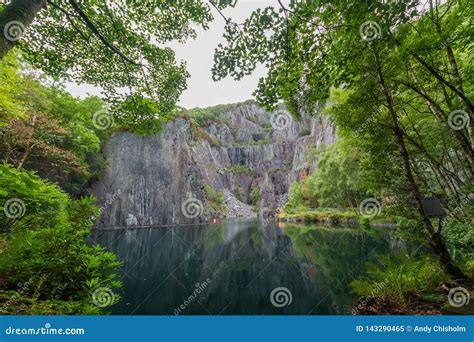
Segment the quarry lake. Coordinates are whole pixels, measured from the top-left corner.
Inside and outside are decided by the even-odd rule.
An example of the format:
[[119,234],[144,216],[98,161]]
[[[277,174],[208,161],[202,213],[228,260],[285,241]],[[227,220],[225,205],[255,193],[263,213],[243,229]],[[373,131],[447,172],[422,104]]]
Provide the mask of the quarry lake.
[[121,315],[220,315],[307,315],[350,314],[355,299],[350,290],[350,281],[364,273],[366,261],[377,261],[381,255],[390,255],[401,248],[400,243],[387,230],[375,229],[367,232],[360,228],[350,228],[300,225],[252,220],[235,220],[209,225],[149,228],[95,230],[89,240],[103,246],[109,251],[114,252],[123,263],[120,274],[124,286],[117,295],[121,296],[120,302],[111,308],[112,314]]

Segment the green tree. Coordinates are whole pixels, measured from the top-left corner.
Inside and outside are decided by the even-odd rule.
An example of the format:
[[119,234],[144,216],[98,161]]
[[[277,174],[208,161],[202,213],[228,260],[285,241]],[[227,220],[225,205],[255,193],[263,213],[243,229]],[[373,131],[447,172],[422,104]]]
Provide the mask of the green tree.
[[[90,247],[86,244],[86,238],[90,233],[92,223],[89,217],[99,211],[93,205],[94,199],[88,198],[73,201],[55,185],[41,179],[32,172],[20,171],[8,165],[0,165],[0,200],[1,206],[0,227],[9,229],[9,233],[6,237],[6,244],[0,256],[0,291],[1,313],[54,314],[97,314],[102,311],[93,304],[93,292],[100,287],[107,287],[112,290],[121,286],[116,274],[120,263],[116,261],[115,255],[98,246]],[[19,293],[17,287],[17,283],[30,284]],[[21,309],[21,304],[26,304],[27,310]]]
[[235,0],[224,0],[214,1],[209,4],[199,0],[181,1],[177,0],[129,1],[112,1],[93,0],[89,1],[29,0],[11,0],[8,5],[0,7],[0,60],[17,44],[24,52],[27,61],[53,78],[91,84],[103,89],[112,111],[118,121],[131,122],[143,130],[149,128],[150,121],[175,112],[175,104],[186,85],[187,74],[184,63],[177,63],[173,50],[163,46],[173,40],[183,41],[197,36],[192,24],[207,30],[209,22],[213,19],[211,7],[220,10],[227,6],[235,4]]
[[344,140],[340,140],[333,145],[329,146],[327,150],[322,153],[318,161],[318,168],[314,175],[308,177],[305,181],[305,186],[309,202],[320,207],[337,207],[342,209],[349,208],[357,208],[362,200],[367,197],[367,190],[363,181],[359,164],[361,157],[361,153],[355,149],[343,144]]
[[82,100],[76,99],[59,87],[48,87],[40,83],[39,78],[32,73],[25,67],[21,69],[14,55],[9,55],[6,60],[0,61],[0,68],[8,70],[7,77],[0,83],[0,87],[12,90],[4,95],[0,108],[4,110],[1,117],[2,126],[0,136],[0,158],[3,163],[12,164],[18,169],[31,169],[37,171],[40,176],[59,183],[67,192],[76,193],[84,186],[88,179],[100,171],[101,167],[100,146],[100,139],[108,138],[108,134],[95,127],[93,117],[95,112],[99,111],[104,105],[100,99],[93,97]]
[[[315,113],[322,102],[329,100],[331,89],[342,89],[348,92],[333,107],[336,124],[348,133],[358,137],[357,141],[371,155],[367,160],[374,180],[381,183],[408,206],[413,200],[417,209],[416,216],[424,228],[430,245],[446,271],[456,277],[465,277],[462,271],[455,265],[443,239],[441,227],[436,228],[423,210],[423,182],[417,175],[419,155],[450,169],[449,163],[437,160],[426,149],[425,142],[433,143],[421,136],[414,120],[428,112],[431,119],[448,112],[449,106],[463,110],[471,118],[474,107],[469,95],[472,87],[466,80],[472,79],[472,64],[467,56],[473,47],[467,42],[472,35],[471,19],[468,13],[472,12],[472,2],[459,0],[448,1],[442,5],[437,2],[411,0],[395,2],[363,1],[337,1],[318,0],[303,2],[291,2],[288,9],[279,2],[279,8],[268,7],[264,10],[256,10],[240,27],[231,22],[227,25],[227,46],[219,45],[215,54],[214,79],[230,76],[238,79],[252,72],[260,61],[269,68],[266,78],[261,79],[256,93],[257,101],[270,108],[275,108],[279,99],[283,99],[294,116],[299,117],[301,112]],[[429,121],[456,142],[443,150],[445,156],[453,149],[461,155],[460,159],[471,177],[472,146],[467,146],[468,126],[455,133],[443,120]],[[436,102],[428,100],[419,84],[436,94],[442,94],[447,104],[442,114],[435,106]],[[463,179],[462,171],[451,171],[451,178]],[[414,87],[410,87],[417,79],[410,70],[416,70],[421,81]],[[423,102],[424,106],[412,109],[413,99]],[[440,72],[446,66],[451,78]],[[423,29],[424,35],[417,32],[418,25]],[[433,34],[427,39],[426,33],[431,30]]]

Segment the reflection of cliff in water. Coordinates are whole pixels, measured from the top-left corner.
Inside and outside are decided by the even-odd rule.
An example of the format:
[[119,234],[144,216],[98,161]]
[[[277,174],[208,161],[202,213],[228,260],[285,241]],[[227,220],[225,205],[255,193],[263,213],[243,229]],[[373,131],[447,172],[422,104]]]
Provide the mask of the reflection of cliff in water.
[[[116,253],[123,264],[123,300],[112,309],[115,314],[171,314],[182,304],[187,303],[186,308],[181,310],[182,314],[335,314],[348,313],[353,299],[348,288],[350,281],[362,272],[365,261],[374,260],[379,254],[389,254],[389,244],[384,235],[369,235],[354,229],[294,227],[279,228],[271,223],[264,227],[257,221],[229,221],[219,225],[123,230],[95,231],[92,239]],[[286,287],[292,292],[292,303],[279,309],[270,303],[270,294],[276,287]],[[203,284],[208,278],[213,281],[197,294],[196,284]]]

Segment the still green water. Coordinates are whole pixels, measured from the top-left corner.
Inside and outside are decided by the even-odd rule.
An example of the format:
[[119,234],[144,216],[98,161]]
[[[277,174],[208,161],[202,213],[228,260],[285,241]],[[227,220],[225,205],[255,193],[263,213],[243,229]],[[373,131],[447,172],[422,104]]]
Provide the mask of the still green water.
[[400,243],[385,230],[364,231],[360,228],[349,228],[283,224],[272,222],[265,224],[256,220],[246,221],[227,221],[217,225],[105,230],[95,230],[91,237],[92,242],[100,244],[116,254],[123,263],[121,275],[124,286],[120,292],[122,300],[111,308],[112,314],[129,315],[219,315],[265,315],[308,315],[349,314],[355,299],[350,290],[349,283],[364,272],[364,262],[377,260],[380,255],[391,255],[401,248]]

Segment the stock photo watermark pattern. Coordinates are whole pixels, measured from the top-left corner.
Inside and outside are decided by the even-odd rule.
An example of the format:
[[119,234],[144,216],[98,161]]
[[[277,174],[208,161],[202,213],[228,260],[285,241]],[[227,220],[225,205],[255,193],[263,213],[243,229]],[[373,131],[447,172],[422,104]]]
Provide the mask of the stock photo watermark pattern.
[[101,217],[102,213],[108,209],[113,203],[119,199],[122,194],[122,190],[120,188],[118,191],[113,194],[106,200],[104,205],[99,208],[98,216],[94,215],[90,219],[94,221]]
[[50,323],[45,323],[43,327],[35,328],[19,328],[10,326],[4,330],[7,336],[45,336],[78,335],[85,335],[86,333],[85,328],[57,328],[53,327]]
[[456,110],[452,112],[451,112],[448,117],[448,121],[449,127],[453,129],[454,130],[460,130],[468,128],[470,125],[470,117],[468,113],[466,111],[462,110]]
[[465,288],[461,287],[457,287],[451,289],[448,294],[448,300],[449,304],[453,307],[462,307],[468,305],[470,301],[470,295],[469,291]]
[[26,206],[24,202],[20,199],[17,198],[13,198],[8,200],[4,203],[3,208],[4,213],[8,218],[13,219],[18,219],[24,216],[26,212]]
[[206,280],[201,283],[197,283],[195,284],[195,288],[192,294],[190,294],[188,298],[181,304],[176,308],[174,309],[173,314],[175,315],[179,315],[185,311],[195,300],[199,300],[199,298],[210,285],[213,281],[209,278],[206,279]]
[[272,127],[276,130],[284,130],[288,128],[289,128],[293,121],[290,115],[286,112],[281,110],[278,110],[272,115],[271,119],[271,123]]
[[[28,336],[76,335],[92,341],[105,336],[117,341],[133,330],[138,341],[152,328],[155,337],[174,328],[167,338],[212,341],[217,339],[289,341],[313,340],[320,332],[335,341],[392,337],[408,341],[467,340],[472,337],[472,189],[473,165],[470,15],[473,6],[466,0],[427,1],[409,0],[346,1],[234,0],[157,1],[5,0],[0,5],[0,260],[0,310],[4,315],[0,340]],[[70,316],[104,317],[99,326],[71,324]]]
[[382,204],[377,199],[373,198],[367,198],[362,201],[359,206],[359,212],[361,216],[373,218],[380,215],[380,214],[382,210]]
[[105,308],[110,306],[114,303],[115,299],[115,294],[111,288],[107,287],[98,287],[92,294],[92,300],[94,304],[95,305],[100,308]]
[[181,209],[184,216],[191,219],[196,218],[202,215],[204,209],[202,201],[196,198],[189,198],[183,202],[181,206]]
[[93,115],[93,124],[96,129],[101,130],[106,130],[112,127],[115,121],[114,117],[109,111],[105,110],[100,110]]
[[291,305],[293,298],[291,291],[288,288],[284,287],[278,287],[274,289],[273,289],[270,294],[270,300],[271,304],[277,308],[280,308]]

